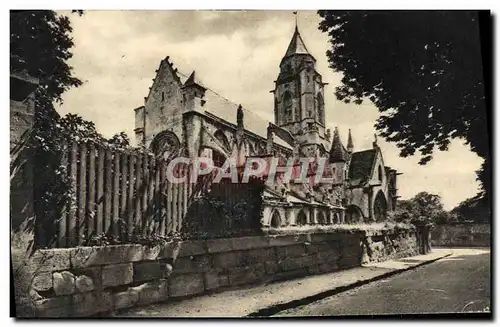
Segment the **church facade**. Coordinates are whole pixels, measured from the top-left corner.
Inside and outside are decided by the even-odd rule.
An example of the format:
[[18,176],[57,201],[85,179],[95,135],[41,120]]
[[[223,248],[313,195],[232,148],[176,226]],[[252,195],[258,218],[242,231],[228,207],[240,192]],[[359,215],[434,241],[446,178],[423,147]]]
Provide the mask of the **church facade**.
[[207,156],[212,158],[215,165],[220,167],[229,158],[235,159],[238,165],[244,165],[248,158],[278,157],[282,162],[307,157],[312,164],[322,159],[327,161],[326,169],[332,181],[326,183],[293,183],[268,181],[264,195],[263,225],[277,228],[285,226],[344,223],[379,222],[385,219],[388,212],[395,209],[397,195],[396,178],[398,174],[395,170],[385,165],[381,150],[374,141],[372,148],[356,151],[350,130],[346,147],[342,142],[337,127],[333,132],[325,126],[324,82],[316,67],[316,59],[309,53],[297,26],[280,65],[280,71],[273,90],[274,122],[267,121],[251,111],[229,101],[201,83],[194,70],[189,76],[177,71],[168,57],[161,61],[149,93],[144,99],[144,105],[135,109],[135,133],[137,141],[157,154],[165,156],[176,154],[190,157]]

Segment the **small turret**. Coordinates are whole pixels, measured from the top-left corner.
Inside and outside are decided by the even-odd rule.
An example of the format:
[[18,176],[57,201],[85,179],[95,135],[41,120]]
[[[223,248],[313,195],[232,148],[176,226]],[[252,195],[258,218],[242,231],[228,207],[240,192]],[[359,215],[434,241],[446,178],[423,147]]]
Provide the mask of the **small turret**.
[[347,161],[347,157],[346,152],[341,142],[339,132],[337,127],[335,127],[330,155],[329,159],[330,163],[345,162]]
[[348,138],[347,147],[347,151],[350,155],[351,153],[352,155],[354,148],[351,132],[351,129],[349,129]]
[[204,99],[206,88],[203,86],[196,80],[195,71],[193,71],[184,84],[182,88],[184,93],[183,95],[186,111],[196,111],[201,109],[205,103]]

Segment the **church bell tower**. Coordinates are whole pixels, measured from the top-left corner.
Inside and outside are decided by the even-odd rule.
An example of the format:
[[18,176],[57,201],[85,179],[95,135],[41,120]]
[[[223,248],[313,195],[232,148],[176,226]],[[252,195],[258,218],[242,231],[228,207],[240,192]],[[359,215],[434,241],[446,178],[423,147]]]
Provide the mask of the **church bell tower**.
[[286,52],[280,63],[280,72],[275,82],[274,97],[274,118],[277,125],[287,130],[293,135],[300,145],[302,154],[311,155],[318,153],[319,145],[327,142],[325,135],[325,119],[324,88],[325,84],[322,80],[322,76],[316,71],[316,60],[309,52],[296,25],[295,30]]

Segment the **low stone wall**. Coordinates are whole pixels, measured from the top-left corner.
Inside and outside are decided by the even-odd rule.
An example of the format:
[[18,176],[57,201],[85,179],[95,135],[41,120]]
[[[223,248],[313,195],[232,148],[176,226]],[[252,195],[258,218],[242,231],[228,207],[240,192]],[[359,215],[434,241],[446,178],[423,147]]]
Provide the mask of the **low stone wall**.
[[489,247],[491,238],[491,226],[488,224],[456,224],[452,225],[439,225],[434,227],[431,233],[431,244],[434,246],[446,246],[469,247]]
[[359,266],[364,262],[385,260],[391,258],[415,255],[419,251],[414,230],[381,230],[374,232],[344,232],[308,233],[293,235],[274,235],[169,243],[153,247],[138,245],[123,245],[43,250],[36,251],[29,260],[15,264],[16,300],[17,316],[54,317],[78,317],[105,314],[117,310],[247,285],[277,281],[314,274],[326,273]]

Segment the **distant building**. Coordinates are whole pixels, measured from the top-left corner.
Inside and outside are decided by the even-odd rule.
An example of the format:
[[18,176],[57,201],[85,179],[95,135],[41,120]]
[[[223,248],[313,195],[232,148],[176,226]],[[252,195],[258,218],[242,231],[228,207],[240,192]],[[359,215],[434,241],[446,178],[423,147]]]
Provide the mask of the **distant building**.
[[325,125],[324,83],[321,75],[316,69],[316,60],[309,52],[296,26],[289,45],[280,63],[280,72],[275,82],[274,95],[274,122],[267,121],[249,110],[230,102],[201,83],[194,71],[188,76],[177,71],[167,56],[160,64],[144,105],[135,109],[135,131],[137,141],[161,155],[180,151],[189,156],[207,155],[213,158],[215,165],[219,166],[229,157],[235,157],[239,163],[244,163],[246,157],[273,155],[285,160],[292,157],[328,158],[329,170],[335,181],[329,185],[306,185],[302,184],[278,185],[269,185],[265,193],[264,226],[284,226],[288,225],[369,222],[385,220],[387,212],[395,208],[397,195],[395,170],[385,166],[381,151],[375,141],[371,149],[355,152],[350,130],[346,149],[343,144],[337,128],[332,133]]

